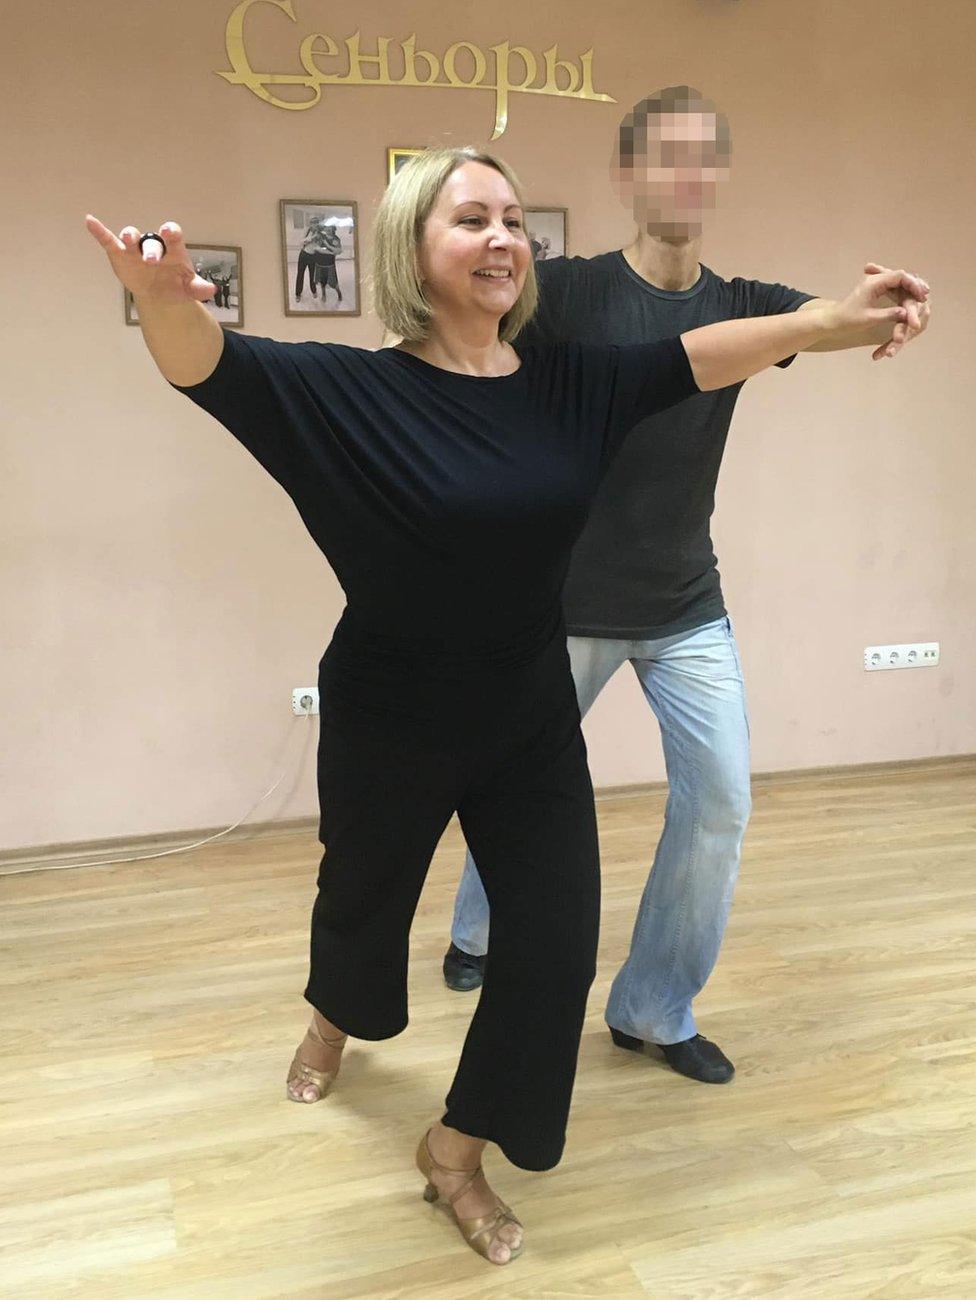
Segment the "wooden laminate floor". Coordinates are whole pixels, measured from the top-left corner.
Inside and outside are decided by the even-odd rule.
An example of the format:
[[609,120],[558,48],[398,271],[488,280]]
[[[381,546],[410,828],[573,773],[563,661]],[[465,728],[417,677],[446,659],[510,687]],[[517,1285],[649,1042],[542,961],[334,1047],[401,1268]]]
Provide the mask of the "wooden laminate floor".
[[976,761],[939,766],[758,782],[740,886],[722,961],[698,1005],[700,1028],[730,1051],[739,1069],[732,1085],[712,1088],[682,1079],[658,1062],[613,1049],[601,1018],[609,983],[626,946],[663,806],[659,792],[600,802],[605,887],[600,968],[587,1019],[566,1161],[549,1175],[522,1173],[495,1156],[488,1173],[527,1223],[526,1255],[499,1271],[468,1252],[443,1212],[425,1205],[410,1158],[420,1130],[438,1113],[474,1003],[443,988],[440,969],[461,853],[456,827],[442,841],[413,932],[412,1026],[395,1042],[351,1045],[335,1095],[307,1109],[284,1100],[283,1075],[305,1019],[301,991],[317,848],[304,834],[229,844],[152,864],[2,877],[2,1065],[0,1071],[0,1295],[18,1300],[272,1300],[519,1297],[829,1300],[976,1298]]

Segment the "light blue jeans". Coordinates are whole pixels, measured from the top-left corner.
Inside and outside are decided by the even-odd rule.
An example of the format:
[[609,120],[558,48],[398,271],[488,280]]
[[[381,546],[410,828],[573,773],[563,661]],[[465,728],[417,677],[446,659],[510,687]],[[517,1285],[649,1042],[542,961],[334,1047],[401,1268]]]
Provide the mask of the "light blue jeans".
[[[584,716],[616,670],[629,660],[660,725],[669,787],[663,830],[635,922],[629,954],[613,983],[606,1012],[606,1023],[626,1034],[660,1044],[679,1043],[697,1032],[691,1004],[714,968],[724,935],[738,871],[741,843],[750,812],[749,732],[741,667],[729,619],[724,618],[663,639],[635,641],[569,637],[569,651],[580,711]],[[452,940],[461,950],[477,956],[488,951],[489,908],[478,872],[469,851],[455,903]]]

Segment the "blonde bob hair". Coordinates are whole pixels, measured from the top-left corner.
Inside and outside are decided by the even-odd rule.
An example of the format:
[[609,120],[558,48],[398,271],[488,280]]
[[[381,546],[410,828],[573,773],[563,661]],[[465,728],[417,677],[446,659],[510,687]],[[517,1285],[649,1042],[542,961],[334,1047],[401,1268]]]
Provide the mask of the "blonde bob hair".
[[[419,255],[425,224],[446,181],[456,169],[471,161],[497,170],[510,184],[520,204],[522,199],[520,183],[509,167],[498,158],[470,147],[429,149],[407,162],[391,181],[378,208],[375,226],[372,277],[376,313],[391,332],[412,343],[426,340],[433,311],[421,285]],[[535,313],[538,295],[534,264],[531,260],[521,293],[512,308],[500,319],[499,336],[504,342],[514,339]]]

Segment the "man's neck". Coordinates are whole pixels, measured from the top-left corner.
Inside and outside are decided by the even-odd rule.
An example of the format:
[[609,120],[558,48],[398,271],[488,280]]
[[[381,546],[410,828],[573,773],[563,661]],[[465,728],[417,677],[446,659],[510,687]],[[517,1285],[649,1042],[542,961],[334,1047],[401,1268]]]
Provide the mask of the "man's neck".
[[692,288],[700,278],[701,270],[700,264],[701,234],[684,239],[663,238],[649,233],[645,230],[639,230],[635,242],[623,250],[623,254],[631,268],[642,278],[655,287],[668,291],[682,291]]

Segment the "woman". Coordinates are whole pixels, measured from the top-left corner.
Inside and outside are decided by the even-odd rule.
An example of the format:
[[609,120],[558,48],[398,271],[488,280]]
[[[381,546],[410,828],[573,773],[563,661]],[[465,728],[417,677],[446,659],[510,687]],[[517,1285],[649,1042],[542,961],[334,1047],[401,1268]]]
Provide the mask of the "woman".
[[343,585],[348,603],[320,667],[322,722],[318,769],[323,857],[312,921],[309,1029],[289,1072],[288,1093],[295,1101],[319,1101],[336,1077],[346,1036],[386,1039],[406,1027],[406,968],[410,924],[433,849],[455,810],[478,863],[492,910],[491,959],[443,1116],[421,1140],[417,1156],[428,1200],[445,1197],[468,1244],[495,1264],[505,1264],[522,1249],[522,1226],[486,1183],[479,1161],[488,1140],[524,1169],[547,1170],[560,1159],[587,993],[594,973],[599,904],[594,806],[561,620],[560,592],[568,558],[601,475],[628,429],[645,416],[705,388],[728,386],[823,338],[885,340],[905,309],[879,307],[886,277],[869,278],[842,305],[782,317],[722,323],[653,345],[609,349],[568,345],[518,352],[511,344],[534,309],[536,288],[518,183],[503,162],[469,149],[439,149],[413,160],[389,185],[376,218],[374,272],[377,313],[404,342],[377,352],[330,344],[284,344],[222,331],[201,304],[214,290],[194,275],[177,225],[160,228],[168,249],[161,260],[130,226],[117,237],[91,217],[87,224],[136,302],[146,342],[164,376],[228,427],[288,492]]
[[310,249],[313,261],[311,280],[313,296],[317,285],[321,286],[321,296],[324,307],[327,288],[331,287],[337,293],[337,302],[341,304],[343,297],[339,284],[337,268],[337,257],[342,251],[341,239],[335,227],[324,222],[320,224],[318,235]]

